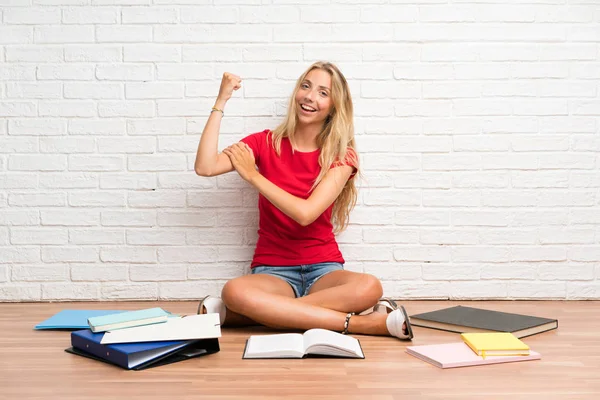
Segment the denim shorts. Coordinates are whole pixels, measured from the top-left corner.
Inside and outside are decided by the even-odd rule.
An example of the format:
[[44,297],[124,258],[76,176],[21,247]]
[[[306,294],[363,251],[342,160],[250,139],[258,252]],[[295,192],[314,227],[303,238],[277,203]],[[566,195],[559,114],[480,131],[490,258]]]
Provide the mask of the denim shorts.
[[294,266],[257,266],[251,269],[251,274],[268,274],[279,278],[289,283],[293,290],[296,297],[306,296],[314,283],[323,276],[331,272],[339,270],[343,270],[343,264],[335,262],[327,262],[322,263]]

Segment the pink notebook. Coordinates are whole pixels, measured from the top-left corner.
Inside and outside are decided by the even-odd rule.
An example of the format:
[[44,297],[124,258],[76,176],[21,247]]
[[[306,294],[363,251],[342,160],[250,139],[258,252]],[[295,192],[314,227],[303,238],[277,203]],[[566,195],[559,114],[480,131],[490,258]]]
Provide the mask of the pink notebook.
[[406,347],[407,353],[432,364],[440,368],[451,368],[490,364],[513,362],[533,360],[541,359],[541,355],[537,352],[531,351],[529,356],[488,356],[484,358],[476,354],[463,342],[442,344],[414,346]]

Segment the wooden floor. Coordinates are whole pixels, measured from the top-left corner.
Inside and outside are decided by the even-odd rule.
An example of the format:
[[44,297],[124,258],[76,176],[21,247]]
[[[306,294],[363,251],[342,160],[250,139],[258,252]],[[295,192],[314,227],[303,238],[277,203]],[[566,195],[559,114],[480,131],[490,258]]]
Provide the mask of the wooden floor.
[[[359,336],[367,359],[360,360],[326,359],[281,360],[241,360],[246,338],[251,334],[269,332],[265,328],[223,329],[220,353],[143,371],[126,371],[108,364],[65,353],[64,349],[70,346],[70,333],[65,331],[35,331],[32,326],[63,309],[137,309],[159,306],[174,313],[191,314],[196,312],[196,302],[60,303],[0,303],[0,399],[129,399],[312,399],[371,399],[376,400],[413,399],[600,399],[600,302],[523,301],[515,302],[492,301],[479,302],[414,301],[403,303],[410,314],[418,313],[460,304],[502,311],[523,313],[559,319],[559,329],[522,339],[534,350],[542,354],[543,360],[443,370],[412,357],[405,352],[406,343],[393,338]],[[460,341],[458,334],[415,327],[413,345]]]

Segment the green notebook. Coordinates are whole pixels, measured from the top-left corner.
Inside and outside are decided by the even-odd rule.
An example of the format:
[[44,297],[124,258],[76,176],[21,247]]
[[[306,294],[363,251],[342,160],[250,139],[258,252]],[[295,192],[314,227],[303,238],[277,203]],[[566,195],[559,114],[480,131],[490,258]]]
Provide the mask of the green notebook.
[[169,315],[169,313],[158,307],[152,308],[125,312],[93,317],[88,319],[88,323],[91,331],[95,333],[146,325],[166,322]]

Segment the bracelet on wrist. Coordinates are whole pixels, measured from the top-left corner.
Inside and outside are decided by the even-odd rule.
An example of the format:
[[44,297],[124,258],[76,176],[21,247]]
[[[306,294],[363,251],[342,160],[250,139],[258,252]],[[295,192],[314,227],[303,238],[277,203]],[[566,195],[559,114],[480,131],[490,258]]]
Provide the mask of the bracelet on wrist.
[[216,111],[221,112],[222,116],[224,116],[224,112],[223,110],[213,106],[211,110],[211,113]]

